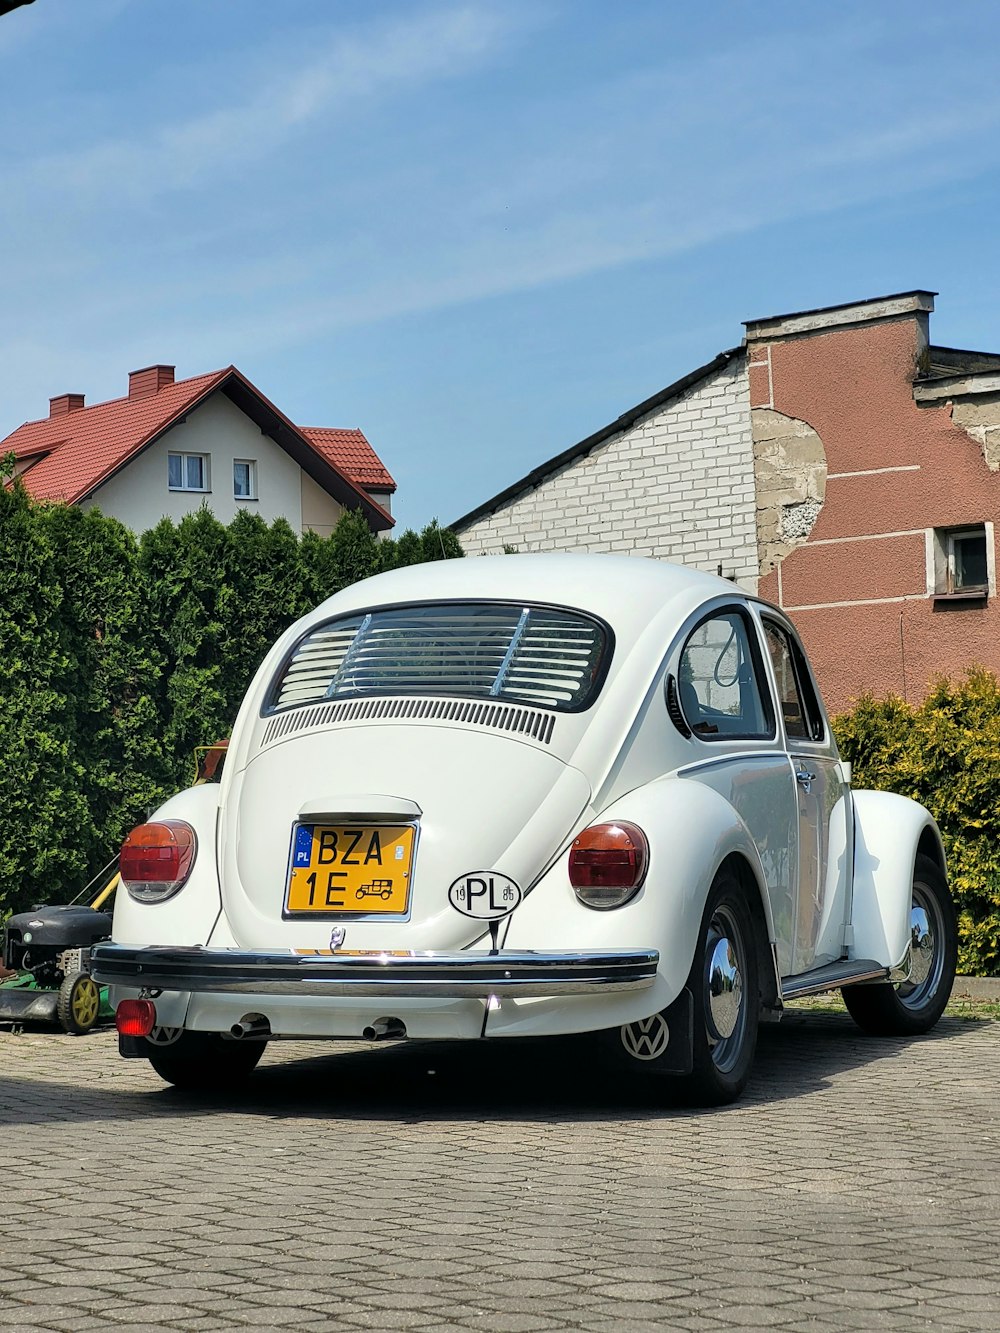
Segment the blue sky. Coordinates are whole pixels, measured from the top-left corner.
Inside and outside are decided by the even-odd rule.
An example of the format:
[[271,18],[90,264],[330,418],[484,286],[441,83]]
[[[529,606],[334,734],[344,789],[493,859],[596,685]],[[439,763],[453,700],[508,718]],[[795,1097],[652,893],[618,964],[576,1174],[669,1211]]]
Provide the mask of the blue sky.
[[669,3],[665,0],[364,0],[38,0],[0,20],[0,432],[47,413],[48,396],[75,390],[92,402],[123,393],[128,370],[157,361],[176,363],[179,377],[234,363],[300,424],[361,426],[398,479],[397,514],[404,525],[452,519],[740,338],[742,320],[920,287],[940,292],[931,328],[935,343],[1000,351],[1000,79],[1000,7],[990,0],[937,3]]

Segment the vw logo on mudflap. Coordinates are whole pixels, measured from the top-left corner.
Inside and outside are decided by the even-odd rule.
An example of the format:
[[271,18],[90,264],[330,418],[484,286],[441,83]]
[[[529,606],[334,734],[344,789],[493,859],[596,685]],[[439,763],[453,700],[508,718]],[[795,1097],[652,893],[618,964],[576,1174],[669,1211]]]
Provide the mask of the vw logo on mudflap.
[[171,1045],[178,1041],[183,1032],[183,1028],[155,1025],[145,1039],[148,1043],[157,1046],[166,1046]]
[[648,1018],[622,1026],[620,1032],[622,1043],[628,1054],[637,1060],[648,1061],[655,1060],[665,1052],[669,1041],[669,1027],[660,1013],[656,1013]]

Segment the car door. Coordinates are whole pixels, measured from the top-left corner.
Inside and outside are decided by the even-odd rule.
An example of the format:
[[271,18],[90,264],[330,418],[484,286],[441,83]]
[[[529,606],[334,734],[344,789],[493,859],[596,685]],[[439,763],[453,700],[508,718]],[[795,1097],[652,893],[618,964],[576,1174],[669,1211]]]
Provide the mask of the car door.
[[678,660],[678,702],[698,755],[678,772],[715,790],[735,808],[753,838],[764,872],[775,934],[775,946],[782,975],[792,972],[797,874],[798,813],[795,783],[775,713],[770,678],[755,622],[746,605],[722,604],[700,618],[688,632]]
[[801,974],[843,956],[851,886],[852,806],[848,787],[829,724],[821,706],[804,651],[791,625],[770,614],[762,615],[762,625],[797,793],[798,815],[797,881],[795,891],[795,922],[791,964],[793,974]]

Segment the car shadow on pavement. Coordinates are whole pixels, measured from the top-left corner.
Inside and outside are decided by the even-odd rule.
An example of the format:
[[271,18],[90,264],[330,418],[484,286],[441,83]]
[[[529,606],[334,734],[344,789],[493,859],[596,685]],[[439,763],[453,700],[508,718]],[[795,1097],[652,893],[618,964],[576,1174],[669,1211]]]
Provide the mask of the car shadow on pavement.
[[626,1116],[639,1119],[686,1117],[769,1104],[826,1089],[836,1075],[902,1054],[914,1043],[951,1042],[970,1032],[969,1022],[947,1017],[927,1036],[905,1040],[865,1037],[846,1015],[789,1012],[779,1025],[762,1026],[753,1076],[742,1100],[734,1108],[698,1109],[679,1102],[671,1079],[627,1077],[601,1063],[591,1038],[513,1040],[476,1043],[426,1042],[357,1047],[296,1044],[294,1058],[276,1042],[249,1081],[223,1093],[190,1093],[166,1086],[144,1062],[130,1062],[128,1073],[140,1072],[147,1087],[122,1086],[113,1036],[93,1036],[107,1042],[108,1081],[94,1080],[90,1071],[83,1087],[46,1077],[43,1082],[0,1075],[0,1113],[14,1112],[19,1123],[50,1123],[66,1120],[118,1120],[225,1112],[253,1116],[399,1122],[472,1120],[527,1121],[598,1121]]

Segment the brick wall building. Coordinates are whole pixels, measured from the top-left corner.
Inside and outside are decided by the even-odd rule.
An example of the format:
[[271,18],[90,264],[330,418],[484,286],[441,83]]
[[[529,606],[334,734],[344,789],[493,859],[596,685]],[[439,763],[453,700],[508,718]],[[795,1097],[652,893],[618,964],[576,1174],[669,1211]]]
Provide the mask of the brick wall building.
[[468,554],[492,553],[511,546],[521,551],[580,550],[637,554],[672,560],[716,573],[719,568],[748,588],[756,588],[758,569],[752,443],[745,358],[741,348],[726,352],[553,459],[453,524]]
[[830,707],[841,709],[864,690],[919,699],[936,673],[954,674],[977,662],[1000,672],[1000,614],[996,608],[995,527],[1000,518],[1000,356],[934,346],[928,333],[934,294],[921,291],[748,322],[743,346],[722,355],[529,474],[453,524],[467,551],[546,550],[632,551],[723,573],[787,609],[804,636]]
[[997,609],[994,525],[1000,522],[1000,357],[933,346],[928,335],[933,294],[919,293],[799,316],[750,322],[747,326],[748,375],[756,467],[761,594],[786,608],[803,635],[827,695],[840,707],[863,690],[920,699],[934,674],[957,674],[975,662],[1000,672],[1000,613]]

